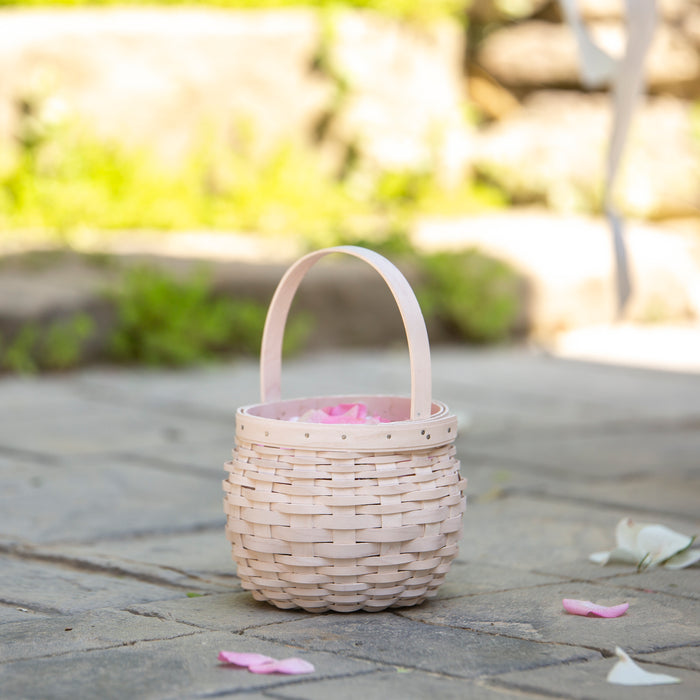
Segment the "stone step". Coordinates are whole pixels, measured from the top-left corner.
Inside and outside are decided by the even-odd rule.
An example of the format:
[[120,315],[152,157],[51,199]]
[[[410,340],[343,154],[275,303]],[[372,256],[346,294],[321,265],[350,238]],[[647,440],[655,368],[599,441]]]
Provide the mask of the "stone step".
[[[115,311],[104,297],[104,289],[116,285],[127,268],[148,264],[185,278],[203,264],[208,266],[216,293],[235,299],[251,299],[266,307],[285,269],[303,252],[289,241],[234,234],[194,232],[138,236],[125,234],[76,251],[13,252],[0,257],[0,336],[11,339],[23,324],[32,323],[45,327],[54,321],[87,312],[94,320],[98,332],[86,351],[87,359],[98,357],[115,322]],[[553,214],[534,210],[514,210],[459,219],[422,219],[414,229],[413,243],[424,252],[474,247],[513,266],[522,274],[528,294],[523,300],[523,330],[529,337],[548,344],[560,334],[615,321],[614,270],[610,235],[603,220]],[[314,267],[300,288],[292,312],[313,318],[308,348],[383,347],[404,342],[401,318],[381,278],[372,269],[352,259],[340,259]],[[696,231],[683,233],[631,222],[627,230],[633,289],[626,320],[638,323],[697,323],[700,318],[700,236]],[[456,340],[448,328],[433,317],[427,319],[432,344]],[[413,264],[396,261],[415,290],[421,285],[420,272]]]

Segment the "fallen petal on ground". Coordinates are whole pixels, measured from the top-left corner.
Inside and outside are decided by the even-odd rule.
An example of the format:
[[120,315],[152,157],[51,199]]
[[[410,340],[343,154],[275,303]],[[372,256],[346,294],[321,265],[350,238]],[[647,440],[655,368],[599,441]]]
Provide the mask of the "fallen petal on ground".
[[692,565],[700,561],[700,549],[688,549],[671,557],[664,563],[664,567],[670,569],[681,569]]
[[607,682],[614,684],[635,686],[673,684],[682,682],[679,678],[665,674],[653,673],[646,671],[636,664],[620,647],[616,647],[615,652],[619,660],[611,670],[607,677]]
[[620,563],[636,565],[640,571],[662,565],[669,565],[669,568],[682,568],[700,561],[700,552],[694,552],[683,557],[675,558],[689,549],[695,538],[674,531],[664,525],[636,522],[630,518],[623,518],[617,525],[615,530],[616,548],[608,552],[597,552],[590,555],[588,560],[601,565]]
[[227,663],[243,667],[250,668],[250,666],[258,666],[265,663],[276,662],[276,660],[272,658],[261,654],[241,652],[219,651],[218,660]]
[[590,601],[585,601],[573,599],[565,599],[562,601],[564,609],[569,613],[584,616],[592,615],[605,618],[613,618],[623,616],[629,607],[629,603],[624,603],[610,607],[596,604]]
[[293,657],[278,661],[274,660],[270,662],[258,665],[248,667],[251,672],[259,674],[280,673],[294,675],[310,673],[314,672],[315,668],[311,663],[299,658]]

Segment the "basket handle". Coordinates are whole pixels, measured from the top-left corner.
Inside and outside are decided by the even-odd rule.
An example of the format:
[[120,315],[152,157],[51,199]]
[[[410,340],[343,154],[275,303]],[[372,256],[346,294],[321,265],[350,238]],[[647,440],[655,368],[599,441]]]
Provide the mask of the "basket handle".
[[428,418],[431,414],[432,390],[429,340],[424,320],[416,297],[408,282],[396,266],[378,253],[358,246],[338,246],[315,251],[301,258],[287,270],[278,285],[269,307],[263,332],[260,369],[261,379],[261,399],[262,403],[280,400],[282,342],[287,316],[293,299],[300,282],[311,267],[320,259],[331,253],[346,253],[367,262],[382,276],[392,293],[402,316],[408,344],[411,378],[411,420]]

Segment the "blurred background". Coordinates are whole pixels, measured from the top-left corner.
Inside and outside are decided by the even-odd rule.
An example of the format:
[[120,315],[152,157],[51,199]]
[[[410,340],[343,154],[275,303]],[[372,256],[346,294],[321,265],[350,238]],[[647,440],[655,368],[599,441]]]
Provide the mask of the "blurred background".
[[[583,89],[575,37],[556,0],[215,0],[211,2],[0,1],[0,372],[62,371],[96,362],[180,365],[257,353],[268,300],[286,265],[309,249],[345,243],[367,245],[393,258],[410,279],[424,308],[433,342],[494,343],[530,342],[562,355],[687,370],[700,367],[700,0],[657,0],[657,28],[646,63],[647,89],[634,118],[615,192],[624,218],[634,292],[622,319],[616,317],[613,247],[601,207],[612,112],[608,89]],[[287,336],[289,350],[400,342],[401,324],[390,297],[374,274],[342,261],[316,272],[302,288]],[[583,20],[600,46],[616,57],[625,52],[625,8],[623,0],[578,0]]]

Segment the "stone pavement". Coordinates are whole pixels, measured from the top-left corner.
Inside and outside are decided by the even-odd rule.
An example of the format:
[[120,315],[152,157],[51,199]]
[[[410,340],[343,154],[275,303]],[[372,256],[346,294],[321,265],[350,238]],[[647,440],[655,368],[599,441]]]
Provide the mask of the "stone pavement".
[[[463,419],[457,450],[470,485],[460,554],[436,600],[417,607],[377,613],[321,614],[279,610],[256,602],[239,586],[224,534],[221,482],[233,435],[233,410],[257,399],[257,367],[251,361],[181,372],[103,369],[36,379],[5,377],[0,386],[0,698],[174,698],[236,697],[277,699],[562,697],[567,698],[695,698],[700,696],[700,569],[638,573],[631,567],[599,567],[587,561],[589,553],[612,547],[614,526],[622,516],[665,524],[689,535],[700,530],[700,374],[667,373],[566,361],[523,349],[477,351],[460,348],[434,349],[434,393]],[[407,393],[406,355],[395,350],[384,352],[324,353],[287,362],[283,378],[285,396],[347,392]],[[276,657],[301,656],[317,667],[311,676],[256,675],[217,663],[221,649],[259,652]],[[649,670],[680,676],[681,685],[631,689],[605,683],[618,644]],[[560,606],[563,597],[631,604],[626,616],[608,620],[569,616]]]

